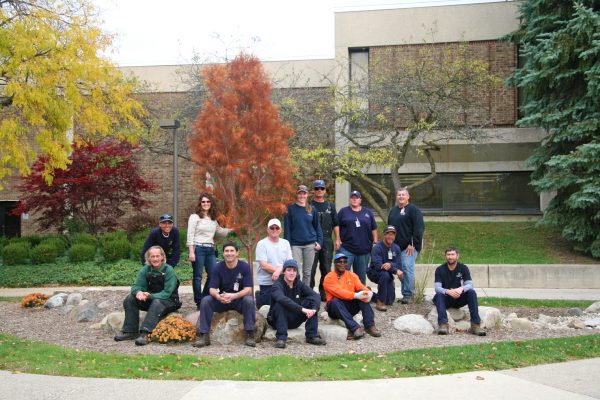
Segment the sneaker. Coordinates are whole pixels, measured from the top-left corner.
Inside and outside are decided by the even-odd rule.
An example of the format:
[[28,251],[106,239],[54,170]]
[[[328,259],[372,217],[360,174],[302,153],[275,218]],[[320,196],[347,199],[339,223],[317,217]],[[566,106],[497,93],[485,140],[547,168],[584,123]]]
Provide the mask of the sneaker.
[[134,333],[130,332],[126,333],[125,332],[120,335],[116,335],[114,336],[114,340],[117,341],[134,340],[138,338],[139,334],[140,333]]
[[282,349],[286,348],[286,341],[284,340],[279,339],[275,342],[274,347],[277,348]]
[[135,345],[139,346],[143,346],[148,344],[149,340],[148,339],[148,333],[143,331],[135,341]]
[[370,335],[374,337],[381,337],[382,334],[381,333],[374,325],[371,326],[366,328],[365,331]]
[[480,328],[480,324],[477,324],[471,323],[471,328],[470,326],[469,333],[470,333],[477,336],[486,336],[486,332]]
[[375,307],[378,311],[382,311],[383,312],[387,311],[387,308],[383,301],[379,300],[377,300]]
[[254,337],[254,333],[253,331],[251,332],[247,332],[247,337],[245,341],[245,345],[251,347],[256,347],[256,342]]
[[348,334],[347,339],[350,340],[357,340],[362,338],[363,336],[364,338],[364,330],[362,327],[358,327],[353,331],[349,331]]
[[326,341],[319,336],[315,336],[313,337],[307,337],[306,339],[306,343],[312,344],[315,345],[326,345]]
[[448,335],[449,329],[449,327],[447,323],[443,324],[441,324],[438,329],[438,332],[437,330],[438,335]]
[[210,344],[210,337],[208,333],[204,334],[198,334],[196,338],[192,344],[193,347],[201,348],[202,347],[209,346]]

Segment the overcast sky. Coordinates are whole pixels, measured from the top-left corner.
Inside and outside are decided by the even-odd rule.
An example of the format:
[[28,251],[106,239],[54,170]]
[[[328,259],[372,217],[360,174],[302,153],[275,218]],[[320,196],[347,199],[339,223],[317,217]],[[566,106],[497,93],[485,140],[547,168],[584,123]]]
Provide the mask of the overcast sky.
[[401,0],[397,1],[373,0],[218,0],[211,1],[181,0],[92,0],[98,8],[106,31],[115,34],[112,52],[109,56],[120,66],[157,65],[166,65],[190,63],[195,53],[205,59],[210,56],[225,57],[226,53],[235,54],[245,49],[263,60],[276,60],[332,58],[334,54],[334,12],[386,8],[435,6],[453,4],[497,2],[503,0]]

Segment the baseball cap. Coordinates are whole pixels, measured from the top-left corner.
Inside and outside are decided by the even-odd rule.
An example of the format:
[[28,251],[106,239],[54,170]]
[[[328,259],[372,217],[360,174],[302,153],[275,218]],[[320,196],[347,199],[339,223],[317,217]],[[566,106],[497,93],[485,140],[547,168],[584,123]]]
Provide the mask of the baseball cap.
[[356,196],[356,197],[360,198],[362,197],[360,192],[356,190],[355,190],[350,193],[350,197]]
[[163,222],[168,221],[173,222],[173,218],[172,215],[168,214],[164,214],[159,217],[159,222]]
[[346,254],[342,253],[336,253],[334,257],[334,261],[337,261],[338,259],[345,258],[347,259],[348,257]]
[[303,192],[308,193],[308,189],[307,186],[303,185],[299,185],[297,188],[297,189],[296,193]]
[[315,180],[313,183],[313,188],[326,188],[326,185],[324,180]]
[[396,233],[396,230],[394,226],[390,225],[387,225],[389,226],[385,226],[387,227],[385,228],[383,233],[385,234],[389,232],[393,232]]
[[287,268],[293,268],[297,271],[299,268],[297,261],[293,259],[289,259],[285,261],[284,261],[282,269],[284,270]]
[[276,218],[275,218],[268,220],[267,228],[268,228],[274,225],[278,226],[280,229],[282,226],[280,220]]

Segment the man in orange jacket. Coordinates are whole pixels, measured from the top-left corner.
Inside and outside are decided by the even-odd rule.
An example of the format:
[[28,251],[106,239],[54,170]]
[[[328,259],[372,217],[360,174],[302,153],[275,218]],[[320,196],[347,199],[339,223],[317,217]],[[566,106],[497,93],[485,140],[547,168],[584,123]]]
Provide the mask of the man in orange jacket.
[[[325,278],[323,283],[327,300],[326,309],[330,317],[336,319],[341,319],[344,323],[349,332],[348,339],[361,339],[364,335],[365,331],[372,336],[376,337],[380,337],[381,333],[375,326],[374,317],[374,313],[369,303],[374,293],[363,285],[358,276],[353,272],[347,270],[348,258],[344,253],[337,253],[334,257],[334,270],[328,273]],[[359,311],[362,312],[364,326],[364,330],[353,318]]]

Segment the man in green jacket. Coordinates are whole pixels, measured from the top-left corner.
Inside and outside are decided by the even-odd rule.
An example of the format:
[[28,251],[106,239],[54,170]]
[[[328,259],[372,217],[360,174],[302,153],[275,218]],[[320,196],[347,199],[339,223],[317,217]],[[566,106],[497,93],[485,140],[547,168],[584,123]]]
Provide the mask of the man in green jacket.
[[[128,296],[123,303],[125,311],[125,318],[121,334],[114,337],[114,341],[135,340],[135,345],[142,346],[148,344],[148,336],[162,318],[181,307],[178,294],[179,283],[173,268],[165,263],[166,256],[164,250],[159,246],[152,246],[145,253],[146,264],[140,270]],[[140,329],[139,320],[139,310],[148,311]]]

